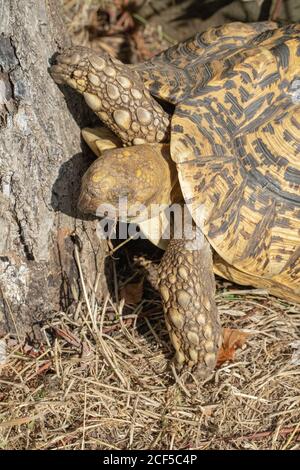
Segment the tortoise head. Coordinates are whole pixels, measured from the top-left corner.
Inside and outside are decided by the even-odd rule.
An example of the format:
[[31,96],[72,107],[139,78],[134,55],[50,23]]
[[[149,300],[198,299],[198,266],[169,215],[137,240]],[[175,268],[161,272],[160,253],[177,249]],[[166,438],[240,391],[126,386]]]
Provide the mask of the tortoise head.
[[159,211],[159,206],[170,205],[172,188],[177,177],[176,168],[170,157],[169,144],[146,144],[136,146],[106,150],[89,168],[82,179],[82,185],[78,205],[79,209],[85,213],[90,213],[102,216],[108,213],[110,217],[121,219],[125,221],[142,220],[149,219],[149,211]]

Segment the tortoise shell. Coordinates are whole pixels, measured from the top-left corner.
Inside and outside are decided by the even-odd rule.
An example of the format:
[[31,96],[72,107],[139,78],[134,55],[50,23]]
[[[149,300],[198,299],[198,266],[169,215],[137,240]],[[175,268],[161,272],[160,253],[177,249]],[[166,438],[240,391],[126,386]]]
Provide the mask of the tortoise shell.
[[300,25],[292,25],[279,29],[271,22],[246,25],[231,24],[215,28],[161,54],[147,63],[135,67],[152,94],[175,105],[171,126],[171,156],[176,163],[183,196],[196,223],[203,231],[216,252],[215,271],[225,277],[239,283],[268,288],[272,294],[300,302],[300,53]]

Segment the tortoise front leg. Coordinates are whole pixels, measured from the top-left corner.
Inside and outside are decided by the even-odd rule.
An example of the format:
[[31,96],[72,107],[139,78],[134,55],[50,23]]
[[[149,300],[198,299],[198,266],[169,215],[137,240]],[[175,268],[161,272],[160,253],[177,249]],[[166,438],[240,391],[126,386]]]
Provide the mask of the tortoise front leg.
[[49,69],[54,80],[58,83],[67,84],[83,95],[88,106],[94,111],[104,124],[110,128],[122,141],[126,145],[136,145],[148,143],[165,142],[169,140],[169,116],[146,89],[139,75],[128,66],[113,58],[103,51],[101,55],[90,49],[76,46],[69,49],[56,57],[56,64]]
[[159,269],[159,288],[162,298],[167,328],[173,345],[176,351],[175,362],[180,368],[184,366],[195,370],[199,377],[204,378],[213,370],[216,364],[217,354],[221,338],[219,317],[215,301],[215,283],[211,249],[204,235],[197,249],[190,250],[190,242],[184,239],[171,239],[162,260]]

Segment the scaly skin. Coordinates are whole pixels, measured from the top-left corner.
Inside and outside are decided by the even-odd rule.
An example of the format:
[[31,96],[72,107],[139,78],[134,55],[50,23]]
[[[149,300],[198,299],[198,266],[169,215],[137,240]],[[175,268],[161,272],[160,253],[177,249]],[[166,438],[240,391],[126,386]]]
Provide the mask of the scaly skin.
[[[100,144],[102,130],[93,131],[85,128],[82,135],[99,158],[93,163],[84,176],[79,201],[79,207],[83,212],[96,213],[100,203],[108,203],[117,206],[119,198],[127,195],[129,210],[141,203],[149,207],[153,204],[170,204],[182,198],[179,188],[176,168],[170,156],[169,145],[158,143],[169,138],[169,117],[150,95],[137,74],[124,65],[106,55],[99,57],[92,51],[82,48],[74,48],[58,57],[58,64],[51,68],[52,77],[59,83],[66,83],[81,93],[90,107],[111,130],[120,137],[124,145],[135,145],[126,149],[115,148],[119,143],[104,130],[105,145]],[[189,248],[190,242],[184,239],[171,239],[159,269],[159,284],[168,331],[176,352],[175,361],[179,368],[186,366],[196,371],[199,378],[204,378],[215,366],[220,337],[219,319],[214,299],[215,285],[210,247],[208,242],[202,235],[200,248],[194,249]]]
[[[175,351],[175,363],[179,369],[190,368],[200,380],[206,378],[214,369],[221,338],[220,321],[215,302],[215,283],[210,245],[204,236],[200,234],[200,245],[197,249],[184,239],[171,239],[158,269],[158,285],[161,295],[167,328]],[[116,147],[115,137],[104,128],[93,129],[83,129],[83,137],[91,148],[97,147],[97,155],[101,157],[94,162],[84,176],[80,198],[80,208],[86,212],[95,213],[98,205],[105,201],[116,206],[118,194],[126,189],[129,204],[143,197],[149,204],[179,202],[182,196],[172,194],[172,189],[176,185],[174,170],[167,145],[143,145],[124,150],[116,148],[114,153],[111,148]],[[143,188],[144,182],[138,178],[137,174],[149,175],[147,191]],[[112,178],[110,182],[108,188],[107,183]]]
[[50,67],[50,72],[56,83],[64,83],[70,86],[83,95],[88,106],[92,109],[105,125],[121,138],[124,145],[137,145],[145,143],[166,142],[169,138],[169,116],[163,109],[151,96],[144,86],[137,72],[133,72],[125,65],[103,52],[100,56],[90,49],[81,47],[73,47],[57,57],[57,64]]
[[[300,231],[299,191],[300,101],[299,97],[300,55],[299,25],[288,25],[279,29],[275,23],[258,23],[250,25],[233,24],[212,29],[170,49],[147,63],[132,67],[126,66],[104,54],[100,57],[87,49],[73,48],[61,57],[51,71],[55,80],[69,84],[83,94],[87,103],[107,126],[120,137],[124,145],[133,145],[127,155],[124,150],[104,152],[107,168],[114,168],[114,179],[100,163],[84,178],[82,202],[94,211],[97,200],[115,198],[126,193],[139,202],[149,205],[163,195],[173,201],[173,176],[153,169],[163,168],[162,155],[155,150],[155,143],[169,141],[169,118],[148,92],[175,105],[172,122],[170,147],[184,199],[197,226],[205,235],[202,245],[191,251],[187,240],[171,240],[160,267],[160,288],[170,336],[176,350],[177,364],[192,367],[203,377],[214,367],[219,343],[219,322],[214,300],[214,283],[209,243],[218,253],[214,269],[228,279],[261,287],[280,297],[299,302]],[[123,155],[127,165],[115,168],[116,158]],[[99,147],[94,138],[92,145],[99,155]],[[99,185],[92,185],[94,175]],[[84,197],[90,190],[89,199]]]
[[215,301],[215,281],[213,273],[213,265],[211,249],[209,244],[205,237],[201,235],[198,249],[191,249],[190,242],[184,239],[172,239],[162,259],[159,269],[159,289],[162,296],[167,328],[169,332],[171,341],[176,351],[175,362],[180,368],[186,366],[194,372],[197,377],[204,379],[212,372],[215,367],[217,359],[217,354],[221,339],[221,331],[219,317]]

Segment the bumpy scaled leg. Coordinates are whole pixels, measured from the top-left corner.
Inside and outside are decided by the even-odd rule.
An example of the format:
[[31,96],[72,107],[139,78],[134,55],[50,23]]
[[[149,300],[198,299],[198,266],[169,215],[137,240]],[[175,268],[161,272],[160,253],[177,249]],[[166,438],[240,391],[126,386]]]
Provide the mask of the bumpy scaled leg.
[[186,366],[194,371],[199,378],[205,378],[214,368],[216,364],[217,354],[221,339],[219,318],[215,301],[215,284],[211,248],[203,235],[197,249],[191,249],[191,243],[183,239],[172,239],[162,259],[159,270],[159,287],[162,298],[166,321],[172,344],[176,350],[175,361],[179,368]]
[[63,83],[67,84],[82,94],[88,106],[96,113],[103,123],[111,129],[122,141],[126,145],[136,145],[148,143],[165,142],[169,140],[169,116],[150,94],[145,87],[138,73],[133,71],[130,67],[111,57],[103,51],[101,56],[88,48],[78,47],[73,47],[56,57],[56,64],[49,69],[54,80],[58,83]]

